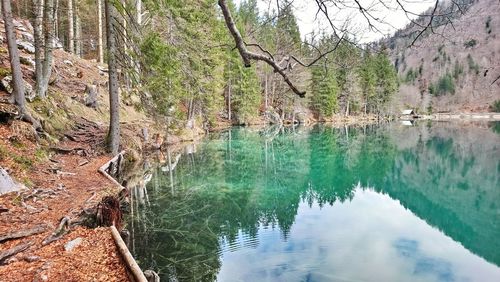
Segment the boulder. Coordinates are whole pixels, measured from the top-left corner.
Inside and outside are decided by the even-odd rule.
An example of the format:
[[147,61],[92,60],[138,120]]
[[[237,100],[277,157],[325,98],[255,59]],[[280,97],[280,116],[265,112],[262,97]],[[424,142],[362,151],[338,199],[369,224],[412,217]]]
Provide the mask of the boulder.
[[0,168],[0,194],[20,190],[24,188],[24,185],[18,183],[13,180],[9,175],[6,170],[1,167]]
[[27,32],[22,32],[21,35],[22,39],[25,41],[32,43],[34,43],[34,37],[31,33]]
[[85,92],[85,100],[84,102],[87,107],[90,107],[95,109],[98,105],[98,94],[97,87],[94,85],[86,85]]
[[34,54],[35,52],[35,48],[33,44],[27,41],[17,41],[17,45],[19,49],[25,50],[26,52],[30,54]]
[[66,243],[64,246],[66,252],[70,252],[75,248],[81,244],[83,240],[81,240],[83,239],[79,237],[75,239]]
[[[0,83],[4,90],[10,94],[12,94],[13,90],[12,86],[11,85],[12,80],[12,76],[8,75],[3,78],[0,82]],[[32,102],[36,96],[36,94],[33,90],[33,88],[29,83],[24,80],[25,94],[25,98],[30,102]]]

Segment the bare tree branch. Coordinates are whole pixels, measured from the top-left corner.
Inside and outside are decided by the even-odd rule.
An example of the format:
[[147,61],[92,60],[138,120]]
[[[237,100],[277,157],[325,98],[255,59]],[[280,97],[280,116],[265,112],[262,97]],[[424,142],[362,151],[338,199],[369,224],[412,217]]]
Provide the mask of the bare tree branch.
[[227,26],[236,44],[236,46],[244,63],[245,67],[251,67],[251,60],[262,61],[266,63],[272,67],[274,71],[280,74],[288,85],[292,91],[300,97],[305,97],[306,91],[300,91],[291,81],[286,73],[287,68],[283,68],[270,57],[265,55],[252,52],[248,50],[240,33],[236,26],[230,11],[225,0],[218,0],[218,4],[221,9]]

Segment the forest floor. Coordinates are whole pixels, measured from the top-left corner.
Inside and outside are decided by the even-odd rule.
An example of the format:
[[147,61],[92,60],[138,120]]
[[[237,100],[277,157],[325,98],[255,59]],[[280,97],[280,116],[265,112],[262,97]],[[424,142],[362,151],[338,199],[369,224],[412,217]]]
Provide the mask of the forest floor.
[[[112,157],[104,152],[104,143],[109,117],[109,104],[106,93],[107,77],[104,66],[92,61],[81,59],[62,50],[55,50],[53,72],[48,98],[41,100],[37,98],[27,104],[31,114],[42,122],[46,134],[39,137],[30,124],[15,119],[5,118],[4,114],[9,107],[7,90],[0,85],[0,165],[12,178],[25,186],[23,190],[0,195],[0,281],[128,281],[127,272],[116,247],[109,227],[93,228],[75,227],[59,239],[47,244],[42,244],[58,227],[63,217],[77,218],[84,209],[95,207],[104,196],[117,194],[119,188],[99,173],[98,169]],[[121,107],[122,147],[137,153],[143,152],[142,128],[147,127],[151,136],[160,131],[152,120],[132,106],[132,102],[124,99]],[[28,62],[35,57],[27,50],[20,49],[23,76],[27,83],[34,86],[34,66]],[[0,80],[10,73],[9,59],[5,44],[0,39]],[[94,108],[85,106],[85,90],[88,85],[96,85],[98,106]],[[18,39],[24,41],[31,28],[27,21],[17,21],[16,26]],[[8,253],[17,247],[24,250],[9,257]],[[70,250],[64,246],[72,241],[76,246]],[[0,31],[4,27],[0,21]],[[182,141],[181,136],[174,141]]]
[[[110,157],[105,155],[85,156],[85,154],[54,154],[40,160],[40,150],[37,144],[13,132],[12,127],[1,125],[0,130],[1,166],[10,168],[10,174],[22,180],[29,189],[0,195],[0,237],[20,231],[38,229],[40,233],[17,239],[0,241],[0,254],[16,246],[28,243],[29,247],[24,251],[3,261],[4,265],[0,266],[0,281],[128,281],[127,273],[113,240],[109,228],[88,229],[83,227],[77,227],[66,235],[51,243],[45,245],[41,243],[52,234],[63,217],[76,218],[83,209],[95,206],[103,196],[116,194],[118,188],[97,171]],[[89,145],[70,141],[58,143],[58,148],[84,148],[83,152],[89,149]],[[78,238],[82,241],[73,250],[65,250],[65,244]],[[12,142],[15,135],[16,143]]]

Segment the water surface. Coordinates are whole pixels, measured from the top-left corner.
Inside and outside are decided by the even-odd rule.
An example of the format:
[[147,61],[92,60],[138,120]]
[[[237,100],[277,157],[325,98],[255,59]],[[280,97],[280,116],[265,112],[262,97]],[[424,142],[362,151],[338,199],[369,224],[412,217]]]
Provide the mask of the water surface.
[[483,124],[423,123],[409,127],[394,123],[386,126],[347,127],[337,128],[321,125],[312,128],[260,129],[237,128],[230,131],[214,134],[199,144],[190,146],[181,154],[171,154],[172,172],[167,162],[146,177],[149,183],[135,188],[131,248],[143,268],[151,268],[160,272],[163,281],[442,281],[500,281],[500,137],[497,124]]

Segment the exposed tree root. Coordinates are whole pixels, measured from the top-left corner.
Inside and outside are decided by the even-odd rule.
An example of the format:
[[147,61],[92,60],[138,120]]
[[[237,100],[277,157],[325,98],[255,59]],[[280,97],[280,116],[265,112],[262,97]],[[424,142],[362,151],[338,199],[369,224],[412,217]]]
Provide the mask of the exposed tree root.
[[47,226],[43,225],[39,225],[32,228],[13,232],[0,236],[0,242],[4,242],[3,241],[15,239],[22,238],[41,233],[45,231]]
[[46,245],[57,240],[61,238],[67,233],[68,233],[70,225],[70,219],[67,217],[63,217],[61,220],[59,225],[57,229],[50,235],[45,239],[43,240],[42,245]]
[[3,264],[4,260],[23,251],[27,249],[32,245],[33,245],[33,242],[30,241],[30,242],[18,244],[18,245],[5,251],[0,252],[0,264]]

